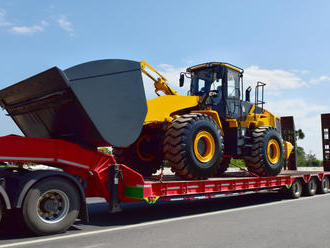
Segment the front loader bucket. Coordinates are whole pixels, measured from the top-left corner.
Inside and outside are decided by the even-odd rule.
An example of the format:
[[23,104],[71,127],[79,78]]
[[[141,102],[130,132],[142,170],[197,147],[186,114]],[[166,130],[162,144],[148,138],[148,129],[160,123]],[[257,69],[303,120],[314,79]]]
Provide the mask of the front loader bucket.
[[0,91],[0,105],[5,109],[25,135],[29,137],[58,138],[93,147],[114,145],[115,146],[127,146],[131,144],[139,137],[147,111],[147,107],[141,72],[140,63],[135,61],[110,59],[89,62],[75,66],[63,71],[56,67],[50,69],[4,89]]

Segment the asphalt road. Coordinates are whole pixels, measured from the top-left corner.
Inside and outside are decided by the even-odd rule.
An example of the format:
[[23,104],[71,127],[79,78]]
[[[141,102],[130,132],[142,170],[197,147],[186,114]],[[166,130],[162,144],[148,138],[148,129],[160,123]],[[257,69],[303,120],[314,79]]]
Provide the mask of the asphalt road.
[[141,247],[145,248],[154,247],[251,247],[329,247],[330,239],[330,207],[330,194],[311,197],[303,197],[297,200],[285,200],[272,193],[268,193],[222,199],[175,204],[157,205],[150,207],[141,206],[129,207],[123,212],[115,215],[107,213],[107,204],[93,201],[89,205],[91,221],[88,225],[78,222],[67,233],[52,236],[36,237],[31,236],[20,229],[20,223],[6,223],[6,231],[0,231],[0,247],[78,247],[82,248],[105,247]]

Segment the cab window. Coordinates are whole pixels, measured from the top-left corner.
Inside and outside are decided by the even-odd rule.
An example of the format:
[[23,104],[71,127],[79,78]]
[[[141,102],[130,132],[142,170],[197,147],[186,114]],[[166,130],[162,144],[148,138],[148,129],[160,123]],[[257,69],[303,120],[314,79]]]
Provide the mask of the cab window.
[[204,79],[196,77],[194,77],[193,80],[191,91],[192,94],[195,95],[202,95],[206,93],[210,89],[210,85],[208,81]]
[[233,70],[229,69],[228,68],[227,75],[227,84],[228,86],[227,90],[228,94],[228,98],[240,99],[239,92],[239,73]]

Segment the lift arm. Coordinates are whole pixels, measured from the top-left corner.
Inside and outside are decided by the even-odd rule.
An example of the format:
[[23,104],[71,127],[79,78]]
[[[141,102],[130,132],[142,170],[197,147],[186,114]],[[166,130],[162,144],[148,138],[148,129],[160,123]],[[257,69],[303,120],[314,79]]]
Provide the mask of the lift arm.
[[[162,91],[165,95],[180,95],[166,83],[167,81],[167,79],[145,61],[141,61],[140,63],[141,67],[141,71],[151,79],[154,81],[155,92],[158,96],[158,91]],[[159,76],[157,79],[150,74],[146,69],[148,69],[155,73]]]

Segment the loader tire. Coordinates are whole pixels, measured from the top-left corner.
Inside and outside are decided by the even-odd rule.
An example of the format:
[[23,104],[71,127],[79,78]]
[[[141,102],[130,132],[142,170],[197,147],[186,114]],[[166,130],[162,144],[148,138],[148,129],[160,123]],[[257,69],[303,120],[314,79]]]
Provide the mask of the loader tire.
[[151,128],[145,128],[136,142],[127,148],[113,147],[113,154],[115,158],[117,163],[126,165],[141,174],[145,177],[149,177],[157,171],[161,166],[163,161],[162,144],[163,135],[161,129]]
[[201,114],[186,114],[175,119],[166,131],[165,136],[163,149],[165,158],[176,175],[185,179],[204,179],[209,177],[216,176],[223,157],[223,139],[219,128],[216,122],[209,116]]
[[248,170],[260,176],[275,176],[279,174],[282,168],[284,157],[284,149],[283,140],[279,132],[273,127],[262,126],[255,129],[252,133],[252,143],[251,156],[245,158],[245,160]]

